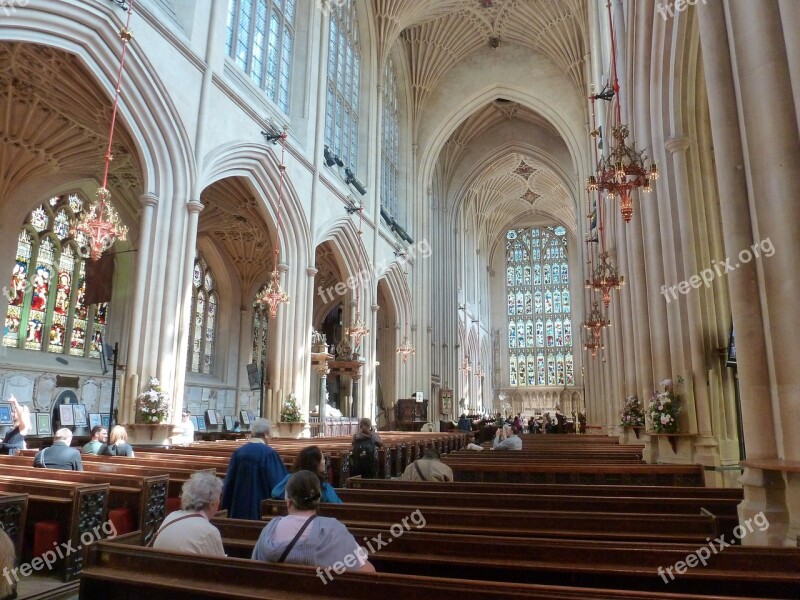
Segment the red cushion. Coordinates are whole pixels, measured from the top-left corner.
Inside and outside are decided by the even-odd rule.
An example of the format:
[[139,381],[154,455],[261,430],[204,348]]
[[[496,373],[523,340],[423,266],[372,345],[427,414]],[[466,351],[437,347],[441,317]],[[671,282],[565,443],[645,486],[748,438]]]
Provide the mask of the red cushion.
[[34,529],[33,552],[34,557],[41,556],[44,552],[52,550],[60,543],[60,529],[58,521],[40,521],[35,523]]
[[178,497],[168,497],[166,503],[166,514],[170,514],[170,513],[181,509],[181,499]]
[[133,515],[131,509],[126,507],[127,508],[119,508],[108,510],[108,517],[114,528],[117,535],[128,533],[133,531]]

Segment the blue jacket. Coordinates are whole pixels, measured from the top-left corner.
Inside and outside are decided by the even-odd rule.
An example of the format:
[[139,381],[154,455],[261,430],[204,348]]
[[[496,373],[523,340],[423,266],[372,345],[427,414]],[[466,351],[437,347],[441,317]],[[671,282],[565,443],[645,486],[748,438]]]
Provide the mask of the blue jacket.
[[[334,488],[326,482],[322,482],[321,487],[321,502],[336,503],[343,503],[336,493]],[[287,474],[285,478],[276,485],[272,490],[271,495],[273,499],[285,499],[285,488],[288,481],[292,474]]]
[[221,508],[228,509],[230,518],[260,520],[260,504],[263,499],[268,499],[272,490],[288,473],[278,453],[265,443],[249,442],[237,449],[232,455],[228,466],[224,483]]

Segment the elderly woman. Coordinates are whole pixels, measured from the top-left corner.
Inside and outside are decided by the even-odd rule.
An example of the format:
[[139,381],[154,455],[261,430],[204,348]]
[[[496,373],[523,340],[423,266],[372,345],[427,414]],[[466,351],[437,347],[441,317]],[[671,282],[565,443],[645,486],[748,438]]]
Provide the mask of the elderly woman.
[[103,451],[103,455],[134,457],[134,452],[132,446],[127,443],[127,433],[124,427],[117,425],[112,428],[108,437],[109,439],[108,444]]
[[333,568],[338,574],[346,569],[367,572],[375,572],[374,566],[367,560],[367,552],[360,547],[353,536],[342,523],[333,518],[316,516],[316,511],[320,502],[321,492],[318,474],[308,471],[300,471],[291,475],[286,486],[287,516],[273,518],[262,532],[254,548],[252,559],[267,562],[283,562],[327,568],[326,574]]
[[29,410],[27,406],[21,406],[15,397],[11,395],[8,401],[11,407],[14,427],[6,433],[0,445],[0,454],[15,455],[26,448],[25,441],[25,436],[31,428],[30,415]]
[[[317,474],[320,480],[321,492],[321,502],[338,503],[342,503],[334,489],[325,479],[326,475],[324,458],[319,446],[309,446],[300,451],[296,456],[292,468],[292,474],[304,470],[312,472]],[[271,496],[276,499],[285,499],[286,484],[291,476],[291,474],[287,474],[282,481],[273,488]]]
[[209,522],[210,518],[215,515],[219,507],[223,482],[210,472],[196,472],[183,485],[181,497],[181,510],[170,513],[164,520],[160,528],[154,537],[153,547],[157,549],[192,554],[211,556],[225,556],[220,533],[218,529]]

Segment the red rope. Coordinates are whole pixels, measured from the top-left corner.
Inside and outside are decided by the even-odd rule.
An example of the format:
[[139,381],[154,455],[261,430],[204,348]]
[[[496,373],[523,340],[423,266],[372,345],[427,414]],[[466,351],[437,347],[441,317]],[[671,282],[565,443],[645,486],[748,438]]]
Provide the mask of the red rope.
[[[121,37],[123,44],[115,92],[108,144],[105,159],[105,164],[102,187],[106,189],[111,157],[111,152],[116,120],[119,99],[121,92],[121,82],[124,66],[128,42],[127,37]],[[133,12],[134,0],[129,0],[129,7],[125,30],[130,31],[130,24]],[[102,215],[102,203],[101,201],[100,212]]]
[[613,81],[614,79],[613,88],[615,93],[617,124],[621,123],[620,90],[617,71],[616,48],[616,42],[611,9],[611,1],[608,0],[607,5],[607,9],[609,20],[611,43]]
[[285,168],[285,143],[287,135],[285,131],[280,138],[281,142],[281,160],[279,166],[279,176],[278,201],[276,220],[276,235],[274,253],[274,266],[273,273],[277,273],[278,267],[279,244],[279,240],[281,228],[282,196]]

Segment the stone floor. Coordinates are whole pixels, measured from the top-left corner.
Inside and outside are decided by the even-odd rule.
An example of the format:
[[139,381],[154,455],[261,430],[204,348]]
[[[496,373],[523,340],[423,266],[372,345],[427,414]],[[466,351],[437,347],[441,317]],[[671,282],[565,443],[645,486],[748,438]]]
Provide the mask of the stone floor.
[[62,581],[61,577],[57,575],[40,575],[36,574],[28,577],[21,577],[17,589],[17,596],[18,600],[29,599],[50,599],[77,600],[78,596],[78,583],[77,581],[66,584]]

